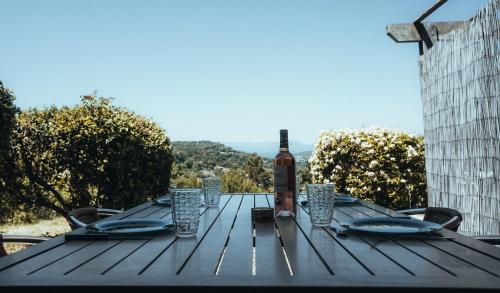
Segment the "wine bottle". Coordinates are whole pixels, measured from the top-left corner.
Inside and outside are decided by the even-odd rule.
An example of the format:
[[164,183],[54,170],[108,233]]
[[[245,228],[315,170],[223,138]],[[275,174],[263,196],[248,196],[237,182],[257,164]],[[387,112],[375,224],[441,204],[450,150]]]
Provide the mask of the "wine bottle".
[[295,160],[294,156],[289,152],[288,139],[288,132],[285,128],[280,131],[280,145],[279,152],[275,157],[273,161],[274,169],[274,187],[275,209],[275,216],[281,217],[296,216],[296,183]]

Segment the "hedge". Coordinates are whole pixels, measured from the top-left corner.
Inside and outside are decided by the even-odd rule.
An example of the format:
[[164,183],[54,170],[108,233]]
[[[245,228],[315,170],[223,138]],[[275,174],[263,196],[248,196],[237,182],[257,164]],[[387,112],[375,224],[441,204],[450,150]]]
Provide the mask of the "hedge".
[[322,132],[316,144],[315,149],[309,161],[312,180],[317,183],[334,183],[337,192],[346,193],[392,209],[426,206],[427,202],[424,150],[423,137],[405,132],[401,130],[392,130],[380,128],[364,129],[329,131]]
[[172,150],[169,138],[161,127],[152,121],[119,107],[113,106],[109,99],[99,98],[93,96],[82,96],[82,104],[72,107],[57,108],[53,106],[42,110],[32,109],[24,111],[17,116],[17,122],[12,135],[12,171],[2,179],[12,200],[38,208],[46,207],[64,216],[71,209],[86,206],[94,206],[125,209],[166,193],[169,187],[172,161]]
[[12,92],[0,82],[0,222],[5,221],[6,218],[10,218],[14,215],[13,210],[15,206],[7,197],[5,192],[6,190],[5,182],[2,180],[9,172],[10,167],[8,163],[10,160],[10,150],[11,146],[10,139],[15,123],[15,117],[19,110],[14,103],[15,98]]

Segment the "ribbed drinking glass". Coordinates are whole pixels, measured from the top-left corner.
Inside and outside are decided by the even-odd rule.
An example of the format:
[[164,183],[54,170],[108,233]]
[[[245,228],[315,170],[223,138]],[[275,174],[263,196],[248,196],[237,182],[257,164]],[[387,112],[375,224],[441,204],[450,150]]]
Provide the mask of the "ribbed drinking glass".
[[334,192],[333,194],[334,185],[330,183],[326,184],[307,184],[307,198],[309,209],[309,213],[312,224],[316,226],[329,226],[332,220],[333,215],[334,201]]
[[221,192],[221,181],[219,178],[213,177],[206,177],[208,178],[203,178],[203,190],[205,201],[206,206],[209,207],[217,207],[219,204]]
[[196,235],[200,216],[200,201],[201,189],[172,189],[171,192],[172,218],[179,237],[188,237]]

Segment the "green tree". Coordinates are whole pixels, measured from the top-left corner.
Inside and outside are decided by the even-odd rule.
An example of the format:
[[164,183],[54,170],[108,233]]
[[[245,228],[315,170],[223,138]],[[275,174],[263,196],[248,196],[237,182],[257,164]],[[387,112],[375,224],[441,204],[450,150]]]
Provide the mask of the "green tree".
[[0,222],[11,216],[13,213],[12,209],[15,205],[9,200],[6,188],[6,176],[10,176],[9,173],[12,166],[11,149],[11,134],[15,125],[15,117],[19,110],[14,103],[15,98],[11,91],[3,85],[3,84],[0,80]]
[[39,207],[46,207],[66,217],[67,210],[84,206],[103,206],[121,209],[131,207],[165,193],[168,189],[173,158],[170,142],[163,129],[153,122],[126,110],[112,105],[109,99],[96,98],[95,95],[82,97],[82,104],[74,107],[51,107],[42,110],[32,109],[22,112],[18,117],[16,126],[12,134],[12,168],[5,184],[6,193],[17,201]]
[[15,98],[12,93],[8,88],[6,88],[0,80],[0,171],[2,175],[5,170],[5,163],[9,155],[10,149],[10,138],[12,130],[15,124],[15,116],[20,110],[15,106],[14,102]]
[[266,189],[270,186],[270,179],[269,175],[264,168],[264,163],[261,157],[256,154],[257,153],[252,153],[248,158],[243,166],[243,170],[247,173],[249,179],[259,186]]
[[298,169],[297,174],[298,178],[299,177],[301,187],[302,186],[304,186],[312,182],[312,180],[310,170],[310,166],[309,162],[306,162],[302,167]]
[[172,168],[172,174],[171,187],[176,188],[202,188],[202,183],[201,178],[198,178],[197,174],[191,171],[184,170],[180,164],[174,162]]
[[172,180],[172,187],[179,188],[200,188],[202,187],[202,183],[201,179],[196,176],[196,174],[191,173],[189,174],[184,174]]
[[245,192],[260,192],[262,191],[254,182],[247,178],[243,172],[239,170],[229,170],[223,174],[221,180],[222,188],[222,192],[231,193],[240,192],[244,193]]

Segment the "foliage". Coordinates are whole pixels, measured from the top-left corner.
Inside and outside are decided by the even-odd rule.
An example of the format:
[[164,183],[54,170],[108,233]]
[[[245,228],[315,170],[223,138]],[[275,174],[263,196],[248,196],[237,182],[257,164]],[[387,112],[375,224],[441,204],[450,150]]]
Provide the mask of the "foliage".
[[245,193],[246,192],[260,192],[262,191],[253,181],[246,177],[246,175],[240,170],[229,170],[222,175],[221,181],[222,187],[221,186],[222,192],[232,193],[237,192]]
[[297,176],[299,179],[301,181],[296,183],[299,184],[300,184],[300,188],[301,188],[307,184],[312,183],[312,181],[310,169],[310,164],[307,160],[304,165],[297,166]]
[[269,188],[271,184],[270,175],[264,168],[264,162],[262,158],[255,153],[252,153],[247,159],[243,166],[243,169],[246,173],[249,179],[255,183],[258,187],[266,189]]
[[10,167],[8,163],[10,160],[10,139],[11,133],[15,125],[15,116],[19,111],[19,110],[14,103],[15,98],[11,91],[3,85],[3,84],[0,80],[0,222],[5,220],[5,219],[13,216],[13,208],[15,204],[7,198],[6,194],[5,183],[2,179],[9,171]]
[[19,202],[33,206],[49,208],[64,216],[68,210],[84,206],[99,206],[122,209],[131,207],[165,193],[169,188],[172,159],[172,151],[170,142],[163,129],[153,122],[126,110],[112,105],[109,99],[98,98],[94,96],[82,96],[82,104],[74,107],[51,107],[43,110],[33,109],[22,112],[18,117],[16,126],[12,136],[12,148],[14,156],[12,161],[13,169],[9,176],[4,176],[9,195]]
[[15,124],[15,115],[20,111],[14,104],[15,97],[13,96],[11,91],[3,85],[3,84],[0,80],[0,172],[5,172],[5,167],[4,163],[7,159],[8,154],[9,156],[10,138],[11,132]]
[[[221,188],[222,192],[261,192],[263,191],[257,184],[247,177],[244,170],[240,169],[227,169],[214,172],[217,177],[221,178]],[[201,188],[203,184],[202,182],[203,172],[194,172],[188,169],[184,169],[178,164],[174,162],[172,170],[172,181],[171,186],[177,188]]]
[[174,162],[172,168],[172,173],[171,188],[202,188],[202,183],[201,177],[197,176],[197,173],[187,170],[182,169],[181,165]]
[[202,178],[205,176],[215,175],[221,177],[222,183],[222,188],[224,192],[254,192],[259,192],[271,186],[270,176],[269,172],[271,163],[269,159],[264,159],[255,154],[250,154],[243,152],[237,151],[220,143],[207,141],[177,141],[172,143],[174,151],[175,162],[173,166],[172,177],[172,186],[179,188],[200,188],[202,185]]
[[315,146],[315,150],[309,161],[311,169],[312,181],[322,183],[333,182],[337,192],[348,193],[360,198],[391,208],[419,207],[427,204],[424,150],[423,137],[410,134],[397,130],[379,129],[361,130],[354,130],[326,131],[321,134]]
[[[189,170],[195,172],[206,170],[213,170],[218,167],[229,169],[240,169],[250,156],[248,153],[237,151],[218,142],[204,141],[176,141],[172,143],[175,162],[184,170]],[[267,163],[271,163],[268,159]]]

